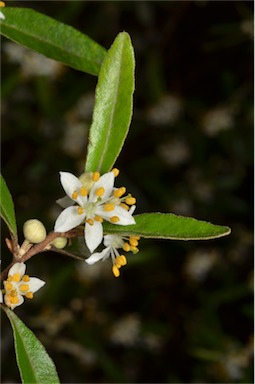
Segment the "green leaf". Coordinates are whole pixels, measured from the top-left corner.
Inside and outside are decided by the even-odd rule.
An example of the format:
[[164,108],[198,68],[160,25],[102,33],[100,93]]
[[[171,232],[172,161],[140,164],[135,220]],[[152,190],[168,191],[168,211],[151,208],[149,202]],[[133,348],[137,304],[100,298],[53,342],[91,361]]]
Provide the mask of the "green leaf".
[[13,201],[10,193],[6,183],[1,174],[0,186],[1,190],[1,195],[0,212],[1,216],[6,223],[11,233],[16,237],[17,237],[17,231],[15,214]]
[[31,330],[27,328],[25,324],[17,317],[13,311],[3,306],[4,309],[11,323],[13,330],[16,356],[21,378],[23,383],[44,384],[51,384],[60,383],[54,363],[47,353],[44,347]]
[[176,239],[177,240],[205,240],[217,238],[228,235],[231,231],[229,227],[216,225],[207,222],[194,219],[194,218],[178,216],[173,214],[155,213],[144,213],[146,214],[135,215],[136,224],[127,226],[114,225],[104,221],[104,232],[109,233],[119,233],[126,236],[133,235],[149,238]]
[[87,36],[79,31],[52,18],[30,9],[24,8],[15,8],[7,7],[1,10],[5,16],[5,20],[1,20],[1,33],[8,38],[42,54],[52,59],[58,60],[66,65],[93,75],[98,75],[101,64],[106,54],[106,50]]
[[96,92],[95,106],[94,108],[92,125],[90,131],[88,151],[85,167],[85,171],[99,171],[102,173],[108,172],[114,164],[120,152],[127,134],[131,120],[133,104],[134,80],[134,68],[135,66],[134,53],[130,38],[128,34],[124,32],[118,35],[109,50],[100,70]]

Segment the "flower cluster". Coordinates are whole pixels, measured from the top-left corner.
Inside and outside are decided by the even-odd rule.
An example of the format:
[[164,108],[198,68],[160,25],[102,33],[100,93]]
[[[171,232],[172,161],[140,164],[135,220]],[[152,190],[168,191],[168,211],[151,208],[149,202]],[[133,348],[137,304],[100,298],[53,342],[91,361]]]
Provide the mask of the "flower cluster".
[[33,299],[33,294],[41,288],[44,284],[46,283],[38,278],[31,277],[25,274],[26,264],[17,262],[11,267],[9,271],[7,280],[4,281],[4,291],[3,289],[4,297],[4,301],[6,305],[12,309],[20,305],[24,302],[24,296],[29,299]]
[[[67,196],[62,199],[58,200],[59,204],[65,207],[55,222],[54,232],[66,232],[84,223],[84,235],[86,244],[92,254],[103,240],[103,221],[105,220],[117,225],[131,225],[136,223],[133,217],[136,200],[132,195],[126,193],[126,188],[122,186],[119,188],[114,187],[114,182],[119,173],[118,169],[115,168],[111,171],[101,176],[99,172],[89,172],[85,173],[79,178],[68,172],[60,172],[60,180]],[[106,235],[104,238],[104,244],[106,247],[102,252],[93,254],[86,260],[88,264],[92,264],[97,261],[106,258],[111,254],[113,262],[113,272],[115,276],[119,276],[119,268],[127,263],[124,255],[119,255],[117,249],[123,247],[124,241],[120,236],[114,235]],[[138,238],[132,238],[129,245],[130,249],[128,249],[128,242],[125,246],[127,251],[131,250],[135,251],[138,243]]]

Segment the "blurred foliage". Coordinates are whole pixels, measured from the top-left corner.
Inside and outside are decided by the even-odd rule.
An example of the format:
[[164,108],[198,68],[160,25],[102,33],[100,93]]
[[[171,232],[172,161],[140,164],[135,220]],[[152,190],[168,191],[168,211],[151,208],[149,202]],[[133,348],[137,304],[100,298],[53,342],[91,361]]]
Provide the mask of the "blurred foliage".
[[[16,314],[36,333],[56,363],[62,383],[111,382],[200,382],[253,383],[252,353],[253,349],[253,76],[253,3],[248,1],[217,2],[205,1],[138,2],[114,1],[97,2],[89,1],[12,1],[10,5],[31,7],[79,29],[108,49],[118,33],[124,30],[131,35],[136,55],[136,86],[134,112],[130,133],[116,165],[123,171],[117,180],[138,198],[137,213],[155,211],[172,212],[232,227],[232,235],[219,240],[190,242],[141,240],[139,254],[130,256],[120,278],[116,280],[111,273],[110,262],[89,266],[60,254],[46,253],[29,260],[27,272],[48,282],[35,299],[16,309]],[[50,231],[59,212],[55,200],[63,195],[58,176],[59,170],[70,171],[78,175],[82,172],[92,111],[96,78],[56,64],[48,63],[2,38],[2,172],[13,195],[21,242],[23,222],[31,217],[41,219]],[[3,314],[2,351],[2,383],[20,381],[13,350],[13,341],[9,324]],[[2,245],[3,267],[11,260],[7,248]],[[3,239],[7,232],[3,227]]]

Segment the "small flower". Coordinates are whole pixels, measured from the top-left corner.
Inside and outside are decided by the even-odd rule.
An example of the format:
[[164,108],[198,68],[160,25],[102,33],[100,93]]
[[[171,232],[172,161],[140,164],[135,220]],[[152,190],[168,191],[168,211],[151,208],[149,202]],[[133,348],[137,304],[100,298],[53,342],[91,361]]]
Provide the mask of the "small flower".
[[18,262],[11,267],[9,271],[7,280],[4,281],[4,301],[7,306],[13,309],[17,306],[21,305],[24,301],[24,296],[27,298],[32,299],[34,293],[40,289],[40,288],[46,283],[38,278],[32,277],[25,275],[26,265]]
[[[0,8],[4,8],[5,7],[5,3],[2,1],[0,1]],[[4,14],[0,11],[0,19],[3,19],[4,21],[5,17]]]
[[114,170],[101,176],[98,171],[90,174],[90,183],[82,183],[82,181],[72,174],[67,172],[60,172],[60,181],[68,197],[74,201],[77,205],[72,205],[63,210],[55,222],[54,232],[65,232],[70,230],[85,222],[85,231],[84,235],[86,243],[90,251],[93,252],[101,242],[103,238],[103,230],[102,221],[106,220],[114,224],[121,225],[127,225],[136,224],[132,215],[134,210],[133,206],[137,200],[130,195],[123,197],[126,191],[125,186],[118,189],[114,188],[114,180],[116,173],[115,168]]
[[89,258],[85,260],[90,266],[100,260],[106,260],[111,255],[113,265],[112,270],[115,277],[119,277],[120,273],[119,269],[123,266],[127,264],[126,256],[120,254],[118,250],[120,248],[127,252],[131,251],[136,254],[139,250],[137,247],[140,236],[134,236],[126,237],[115,234],[110,235],[104,235],[104,244],[106,248],[99,252],[92,254]]

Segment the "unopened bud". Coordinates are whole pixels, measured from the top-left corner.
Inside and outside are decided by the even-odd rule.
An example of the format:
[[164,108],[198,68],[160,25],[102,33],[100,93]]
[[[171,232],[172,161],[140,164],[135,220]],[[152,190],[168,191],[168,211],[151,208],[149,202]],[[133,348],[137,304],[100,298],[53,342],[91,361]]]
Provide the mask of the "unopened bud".
[[45,239],[47,235],[46,230],[43,224],[43,223],[36,219],[30,219],[25,222],[23,226],[23,231],[25,239],[29,241],[31,243],[39,243]]
[[52,246],[53,244],[56,248],[61,249],[65,247],[67,243],[67,238],[63,237],[59,237],[55,238],[52,242]]

